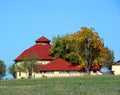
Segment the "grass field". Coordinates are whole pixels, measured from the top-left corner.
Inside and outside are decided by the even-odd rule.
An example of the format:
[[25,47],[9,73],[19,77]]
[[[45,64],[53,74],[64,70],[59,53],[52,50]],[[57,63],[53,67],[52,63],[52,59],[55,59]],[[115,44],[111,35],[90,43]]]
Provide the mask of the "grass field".
[[59,78],[51,78],[33,79],[9,80],[4,80],[0,81],[0,95],[120,95],[120,76],[80,76],[82,77],[77,77]]

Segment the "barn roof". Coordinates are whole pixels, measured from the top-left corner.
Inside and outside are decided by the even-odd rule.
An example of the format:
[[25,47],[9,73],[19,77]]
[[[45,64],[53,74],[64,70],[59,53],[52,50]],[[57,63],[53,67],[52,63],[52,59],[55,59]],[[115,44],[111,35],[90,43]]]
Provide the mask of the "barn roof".
[[[34,56],[35,55],[36,56],[38,60],[52,60],[54,57],[50,55],[49,54],[49,50],[50,50],[52,46],[48,43],[44,43],[46,44],[36,44],[22,52],[15,60],[16,61],[22,61],[24,57],[27,57],[27,55],[32,54]],[[42,37],[39,39],[35,41],[41,42],[39,41],[44,41],[48,42],[50,40],[46,39],[48,38]]]
[[72,70],[70,71],[75,70],[79,70],[83,69],[78,66],[79,65],[75,66],[71,65],[70,63],[60,58],[59,58],[55,60],[54,60],[47,64],[42,66],[42,67],[41,69],[41,65],[35,65],[34,67],[34,71],[42,71],[40,70],[47,71],[60,71],[63,70],[61,71],[68,70],[68,71]]

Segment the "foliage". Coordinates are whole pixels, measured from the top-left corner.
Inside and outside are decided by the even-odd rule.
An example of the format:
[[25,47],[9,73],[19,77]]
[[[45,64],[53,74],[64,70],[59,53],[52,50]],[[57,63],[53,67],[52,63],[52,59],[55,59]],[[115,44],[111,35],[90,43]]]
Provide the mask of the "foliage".
[[26,55],[23,59],[23,65],[22,63],[23,66],[22,67],[26,70],[24,71],[28,71],[29,75],[29,79],[30,78],[32,77],[33,67],[37,60],[37,56],[33,53],[30,53]]
[[21,64],[15,64],[15,63],[10,66],[9,65],[8,71],[15,79],[16,77],[17,72],[26,72],[26,70],[25,66],[23,62],[19,63]]
[[[90,65],[93,64],[97,65],[101,65],[110,64],[108,65],[109,67],[112,62],[113,62],[114,58],[114,54],[110,49],[105,47],[103,41],[104,40],[100,38],[97,32],[95,32],[93,28],[90,28],[82,27],[81,30],[78,31],[73,34],[64,36],[57,36],[57,37],[53,39],[53,46],[51,50],[50,49],[50,54],[54,55],[57,59],[59,57],[63,58],[68,61],[72,63],[73,64],[79,64],[83,66],[85,66],[86,69],[89,75],[90,67]],[[108,59],[111,58],[110,60]]]
[[25,67],[24,62],[19,63],[21,64],[14,64],[15,66],[15,71],[18,72],[26,72],[26,68]]
[[106,50],[106,59],[105,64],[107,68],[108,66],[108,69],[111,69],[112,64],[114,60],[114,52],[112,51],[107,47],[105,48]]
[[0,60],[0,81],[1,79],[1,78],[5,76],[6,72],[6,66],[3,61]]
[[8,69],[9,73],[15,78],[16,78],[16,71],[15,64],[12,64]]
[[67,59],[66,54],[70,52],[68,48],[67,50],[66,44],[68,43],[68,40],[67,40],[69,36],[70,35],[65,35],[67,36],[62,36],[64,37],[60,36],[54,37],[52,41],[53,45],[51,51],[50,49],[50,54],[54,55],[56,58],[61,58],[66,59],[66,57]]

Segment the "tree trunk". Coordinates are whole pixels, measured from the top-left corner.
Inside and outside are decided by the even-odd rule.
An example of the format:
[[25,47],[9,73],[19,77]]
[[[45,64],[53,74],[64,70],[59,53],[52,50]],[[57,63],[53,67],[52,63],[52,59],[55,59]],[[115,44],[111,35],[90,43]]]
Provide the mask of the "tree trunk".
[[90,75],[90,65],[91,64],[87,63],[86,68],[85,67],[87,75]]
[[32,77],[32,72],[29,72],[29,77],[27,78],[31,79]]
[[87,75],[90,75],[90,68],[88,67],[86,67],[86,71]]

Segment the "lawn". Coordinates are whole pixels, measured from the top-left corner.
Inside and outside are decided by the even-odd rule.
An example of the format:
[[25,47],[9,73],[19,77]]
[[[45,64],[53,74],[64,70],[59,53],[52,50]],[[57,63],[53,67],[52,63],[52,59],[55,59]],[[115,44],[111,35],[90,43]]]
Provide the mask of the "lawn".
[[49,78],[33,79],[29,79],[11,80],[4,80],[0,81],[0,95],[120,95],[120,76],[81,76],[79,77],[58,78]]

